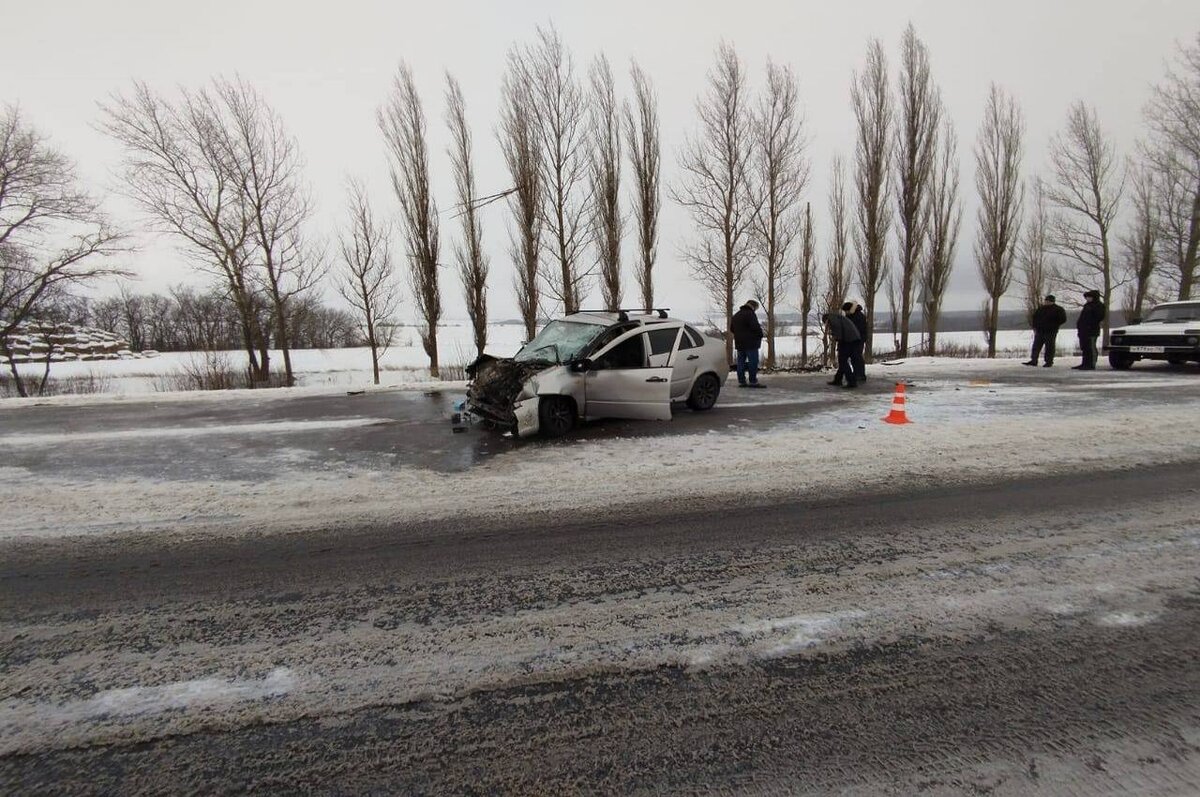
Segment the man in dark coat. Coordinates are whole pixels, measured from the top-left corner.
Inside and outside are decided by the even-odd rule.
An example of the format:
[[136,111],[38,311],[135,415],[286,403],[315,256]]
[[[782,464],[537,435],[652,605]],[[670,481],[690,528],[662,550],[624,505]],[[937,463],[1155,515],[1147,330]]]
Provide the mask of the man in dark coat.
[[759,305],[755,300],[748,300],[732,317],[731,325],[736,353],[736,368],[739,387],[759,388],[764,387],[758,380],[757,376],[759,360],[759,351],[764,334],[756,314]]
[[830,338],[836,342],[837,348],[838,369],[829,385],[842,386],[844,378],[846,388],[856,388],[858,384],[858,373],[861,366],[863,342],[857,328],[851,319],[840,313],[833,313],[825,315],[824,320],[829,330]]
[[842,309],[846,316],[853,324],[859,333],[860,345],[857,352],[857,356],[852,358],[856,377],[859,382],[866,381],[865,366],[865,346],[867,339],[867,320],[862,305],[853,301],[847,301],[842,305]]
[[1044,367],[1052,367],[1056,352],[1056,338],[1059,329],[1067,320],[1066,312],[1062,307],[1056,304],[1056,297],[1052,295],[1047,295],[1042,303],[1032,315],[1032,325],[1034,333],[1031,360],[1022,364],[1029,366],[1036,366],[1039,355],[1044,351]]
[[1085,302],[1076,324],[1079,342],[1082,354],[1082,361],[1080,365],[1072,367],[1077,370],[1095,370],[1097,357],[1097,339],[1100,334],[1106,311],[1105,305],[1100,301],[1099,291],[1091,290],[1084,293]]

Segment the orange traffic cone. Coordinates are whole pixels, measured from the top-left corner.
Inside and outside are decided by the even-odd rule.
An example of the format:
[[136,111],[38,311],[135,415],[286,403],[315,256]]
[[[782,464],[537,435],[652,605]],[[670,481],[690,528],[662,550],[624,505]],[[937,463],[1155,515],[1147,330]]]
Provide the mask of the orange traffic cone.
[[905,406],[905,384],[901,382],[896,384],[896,388],[890,413],[882,421],[892,424],[907,424],[911,423],[907,416]]

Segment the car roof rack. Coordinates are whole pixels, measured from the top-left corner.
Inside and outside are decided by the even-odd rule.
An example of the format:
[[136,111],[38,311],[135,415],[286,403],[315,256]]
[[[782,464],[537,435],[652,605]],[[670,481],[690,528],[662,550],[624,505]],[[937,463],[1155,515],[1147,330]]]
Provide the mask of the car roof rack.
[[621,308],[616,310],[600,309],[580,309],[576,311],[580,313],[604,314],[616,312],[620,321],[624,322],[629,320],[629,314],[645,314],[643,315],[657,314],[660,319],[667,319],[670,308]]

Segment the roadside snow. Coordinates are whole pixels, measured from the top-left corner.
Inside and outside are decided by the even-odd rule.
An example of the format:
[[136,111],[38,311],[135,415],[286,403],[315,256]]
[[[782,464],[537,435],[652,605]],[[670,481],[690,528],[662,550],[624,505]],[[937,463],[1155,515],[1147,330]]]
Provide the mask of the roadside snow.
[[[528,444],[490,458],[465,474],[446,474],[418,467],[383,470],[347,466],[335,472],[305,470],[282,458],[273,480],[258,483],[145,481],[118,477],[101,484],[57,478],[52,492],[36,477],[17,474],[6,483],[6,511],[0,521],[0,540],[137,532],[196,535],[283,532],[322,527],[462,519],[469,516],[522,517],[544,513],[609,511],[650,502],[686,507],[697,501],[737,496],[744,501],[785,500],[808,495],[833,496],[846,489],[887,489],[895,484],[931,485],[1072,470],[1080,466],[1120,468],[1194,459],[1200,437],[1200,404],[1128,409],[1117,403],[1097,413],[1094,402],[1077,408],[1046,391],[1040,412],[1032,412],[1027,401],[1015,401],[964,417],[961,407],[941,410],[930,396],[914,403],[920,423],[897,427],[879,421],[888,406],[874,407],[870,413],[835,409],[768,430],[710,430],[704,433],[635,439],[575,440],[556,445]],[[951,388],[939,401],[957,395]]]

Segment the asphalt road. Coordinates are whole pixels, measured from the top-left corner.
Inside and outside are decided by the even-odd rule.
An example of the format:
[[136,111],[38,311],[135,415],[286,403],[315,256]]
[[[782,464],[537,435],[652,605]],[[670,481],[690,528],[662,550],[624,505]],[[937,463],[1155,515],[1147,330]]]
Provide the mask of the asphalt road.
[[768,390],[739,390],[731,376],[714,410],[699,414],[678,406],[670,422],[604,420],[577,429],[566,442],[521,441],[477,428],[455,435],[448,424],[453,405],[463,394],[452,391],[377,390],[368,393],[249,397],[228,401],[218,395],[193,395],[189,401],[144,397],[126,401],[57,405],[53,402],[0,406],[0,451],[5,464],[41,477],[104,481],[116,477],[168,480],[234,480],[252,482],[271,478],[283,467],[336,472],[350,465],[380,470],[418,468],[457,474],[524,445],[568,445],[617,437],[637,440],[662,436],[772,428],[780,424],[834,425],[876,420],[887,411],[896,380],[908,380],[910,410],[917,419],[994,413],[1059,413],[1065,401],[1082,410],[1110,411],[1118,402],[1131,406],[1160,406],[1174,402],[1193,402],[1200,394],[1200,368],[1145,363],[1128,372],[1073,372],[1067,359],[1053,369],[1013,368],[1011,361],[977,369],[973,380],[949,379],[937,370],[915,372],[873,364],[869,381],[854,392],[827,387],[828,374],[771,374]]
[[864,496],[852,503],[812,500],[757,506],[699,506],[687,515],[658,516],[654,510],[547,521],[361,528],[257,539],[178,539],[127,546],[102,542],[0,544],[0,792],[17,794],[178,793],[782,793],[1195,794],[1200,788],[1200,498],[1196,462],[1173,466]]

